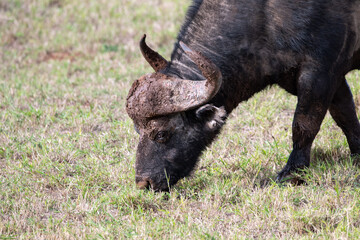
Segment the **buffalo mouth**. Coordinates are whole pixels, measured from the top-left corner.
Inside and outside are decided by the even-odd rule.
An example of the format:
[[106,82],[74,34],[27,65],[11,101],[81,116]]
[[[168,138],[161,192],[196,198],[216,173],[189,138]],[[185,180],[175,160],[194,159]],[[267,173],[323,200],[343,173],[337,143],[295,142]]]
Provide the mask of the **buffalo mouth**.
[[137,176],[135,178],[136,185],[138,189],[144,190],[148,190],[152,189],[156,192],[169,192],[171,187],[177,183],[180,178],[175,178],[175,176],[171,176],[168,178],[159,178],[159,176],[153,178]]
[[138,188],[142,190],[145,189],[150,189],[151,185],[150,181],[146,180],[136,180],[136,184]]

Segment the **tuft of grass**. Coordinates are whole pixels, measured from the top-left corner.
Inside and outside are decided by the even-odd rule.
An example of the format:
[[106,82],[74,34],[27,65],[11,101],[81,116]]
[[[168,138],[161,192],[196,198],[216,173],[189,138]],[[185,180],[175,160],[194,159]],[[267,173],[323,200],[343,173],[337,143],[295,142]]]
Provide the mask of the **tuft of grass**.
[[[152,70],[142,58],[137,46],[140,38],[146,32],[149,37],[149,43],[163,55],[169,57],[189,1],[81,0],[1,0],[0,5],[0,239],[240,239],[262,238],[267,239],[319,238],[334,239],[359,239],[360,190],[358,159],[350,157],[345,137],[330,116],[326,116],[320,132],[314,143],[311,167],[298,176],[308,184],[301,186],[284,185],[280,186],[274,182],[276,174],[285,164],[291,148],[291,124],[297,99],[276,87],[257,94],[248,101],[241,104],[231,115],[219,138],[203,155],[197,169],[190,178],[184,179],[168,193],[137,190],[134,183],[135,151],[138,137],[125,111],[125,99],[132,82],[138,77]],[[360,71],[348,73],[347,78],[352,89],[358,112],[360,112]]]

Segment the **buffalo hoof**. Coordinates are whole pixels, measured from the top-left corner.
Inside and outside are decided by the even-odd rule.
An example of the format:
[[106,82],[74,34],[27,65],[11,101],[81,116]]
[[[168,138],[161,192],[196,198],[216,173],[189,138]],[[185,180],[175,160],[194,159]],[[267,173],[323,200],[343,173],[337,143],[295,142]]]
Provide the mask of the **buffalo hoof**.
[[306,181],[303,179],[297,176],[295,176],[291,174],[288,175],[283,178],[284,179],[278,180],[277,178],[277,183],[281,185],[285,184],[289,184],[293,186],[307,185]]
[[302,185],[306,184],[305,180],[298,176],[296,176],[292,173],[297,173],[302,169],[304,169],[304,167],[294,168],[290,168],[286,166],[285,167],[277,176],[276,182],[280,184],[288,183],[295,186]]

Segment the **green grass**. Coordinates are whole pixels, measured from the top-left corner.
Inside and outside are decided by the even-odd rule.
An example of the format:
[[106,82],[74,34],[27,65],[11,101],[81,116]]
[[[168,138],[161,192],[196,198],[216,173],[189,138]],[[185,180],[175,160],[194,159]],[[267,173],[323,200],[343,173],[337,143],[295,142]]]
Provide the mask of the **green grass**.
[[[125,111],[125,99],[132,82],[138,77],[152,70],[142,58],[137,44],[143,33],[147,33],[149,43],[163,55],[169,57],[189,1],[79,0],[0,0],[0,239],[247,239],[255,238],[266,239],[314,239],[358,239],[360,235],[360,171],[355,159],[351,159],[345,137],[328,115],[313,146],[311,167],[302,174],[308,185],[298,186],[279,186],[274,181],[276,174],[285,164],[291,148],[291,126],[296,98],[276,87],[255,95],[251,100],[243,103],[232,113],[220,137],[203,155],[197,169],[192,176],[179,182],[169,194],[137,190],[134,183],[135,151],[138,137]],[[360,113],[360,72],[353,72],[347,75]]]

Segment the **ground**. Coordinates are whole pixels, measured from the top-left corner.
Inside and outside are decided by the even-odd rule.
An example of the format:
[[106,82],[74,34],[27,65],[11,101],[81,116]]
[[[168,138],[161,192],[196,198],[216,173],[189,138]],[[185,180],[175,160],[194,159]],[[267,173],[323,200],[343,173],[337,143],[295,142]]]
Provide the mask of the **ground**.
[[[345,137],[328,114],[313,147],[311,167],[300,176],[308,184],[299,186],[279,185],[274,182],[277,173],[285,164],[291,148],[291,123],[297,98],[276,87],[258,94],[248,101],[241,104],[231,115],[220,137],[203,155],[197,168],[190,178],[182,180],[168,193],[157,193],[136,189],[134,178],[135,151],[138,137],[125,110],[125,99],[132,82],[141,75],[152,71],[140,54],[138,43],[143,34],[147,32],[149,44],[168,58],[189,2],[178,0],[149,0],[145,1],[123,0],[0,0],[0,239],[224,239],[267,238],[279,239],[302,238],[358,239],[360,235],[360,171],[357,158],[351,158]],[[358,114],[360,111],[360,72],[355,71],[346,75],[355,97]]]

